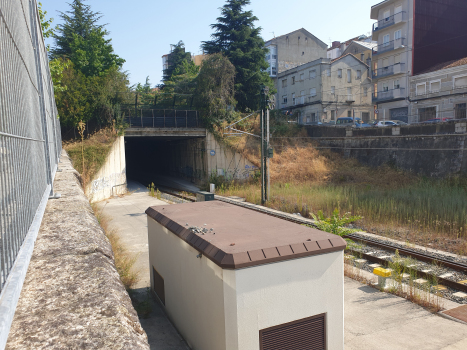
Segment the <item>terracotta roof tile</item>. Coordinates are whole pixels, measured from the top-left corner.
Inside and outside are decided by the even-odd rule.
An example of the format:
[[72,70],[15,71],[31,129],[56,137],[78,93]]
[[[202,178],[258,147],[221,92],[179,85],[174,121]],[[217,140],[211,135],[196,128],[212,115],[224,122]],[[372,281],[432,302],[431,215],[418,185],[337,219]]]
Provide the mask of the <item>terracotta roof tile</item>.
[[456,60],[453,60],[449,61],[438,64],[418,74],[423,74],[433,72],[440,70],[456,67],[464,65],[467,65],[467,57],[464,58]]

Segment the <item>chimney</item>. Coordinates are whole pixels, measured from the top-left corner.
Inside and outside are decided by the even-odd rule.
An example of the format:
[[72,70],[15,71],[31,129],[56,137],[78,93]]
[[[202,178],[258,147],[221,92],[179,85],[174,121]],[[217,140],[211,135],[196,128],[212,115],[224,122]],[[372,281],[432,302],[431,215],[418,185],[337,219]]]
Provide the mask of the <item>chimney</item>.
[[340,41],[335,41],[333,42],[332,43],[332,48],[335,48],[340,46],[341,45]]

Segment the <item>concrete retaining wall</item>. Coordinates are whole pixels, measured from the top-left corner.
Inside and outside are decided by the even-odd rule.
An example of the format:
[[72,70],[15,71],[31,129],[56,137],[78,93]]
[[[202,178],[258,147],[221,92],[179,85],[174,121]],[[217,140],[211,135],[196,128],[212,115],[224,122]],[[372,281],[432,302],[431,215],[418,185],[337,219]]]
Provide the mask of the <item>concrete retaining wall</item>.
[[253,175],[257,167],[241,155],[230,148],[218,142],[212,133],[207,133],[206,138],[200,138],[176,141],[171,143],[171,147],[166,150],[171,153],[170,173],[176,176],[181,176],[196,181],[205,181],[209,179],[210,175],[215,175],[224,176],[228,179],[246,180]]
[[126,192],[126,172],[124,136],[118,136],[109,153],[103,166],[94,177],[90,184],[86,188],[86,193],[91,202],[97,202],[109,198],[114,195],[123,194]]

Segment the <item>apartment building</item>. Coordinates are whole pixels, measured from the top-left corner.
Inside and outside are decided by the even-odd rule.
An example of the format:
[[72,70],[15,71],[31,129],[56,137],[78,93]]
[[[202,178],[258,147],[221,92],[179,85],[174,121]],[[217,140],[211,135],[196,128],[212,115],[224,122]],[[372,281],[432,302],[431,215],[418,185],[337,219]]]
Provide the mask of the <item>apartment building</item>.
[[342,55],[351,54],[367,64],[369,66],[371,66],[372,54],[373,49],[377,46],[377,43],[372,41],[352,41],[346,48],[342,54]]
[[268,50],[266,58],[269,64],[268,72],[271,78],[276,78],[277,74],[305,63],[321,58],[325,58],[326,56],[327,45],[308,31],[302,28],[287,34],[279,36],[265,42],[265,45]]
[[410,78],[410,100],[412,104],[413,121],[420,122],[435,118],[441,118],[466,119],[467,93],[467,57],[462,59],[439,64],[417,75]]
[[394,119],[410,122],[417,120],[417,114],[412,112],[412,107],[410,101],[409,83],[410,77],[419,74],[436,65],[445,62],[460,59],[467,56],[467,47],[464,35],[467,31],[467,1],[463,0],[385,0],[371,7],[371,18],[377,20],[372,29],[372,37],[377,43],[377,47],[372,50],[372,78],[374,83],[372,100],[378,110],[377,119]]
[[[362,51],[366,51],[369,49],[371,56],[371,49],[375,46],[375,42],[373,41],[371,36],[360,35],[360,36],[350,39],[344,42],[336,41],[332,42],[331,47],[327,51],[327,58],[334,59],[346,54],[349,53],[348,48],[352,46],[351,50],[354,51],[359,51],[357,52],[349,52],[354,54],[358,53],[359,55]],[[352,44],[357,42],[357,46]],[[360,59],[365,62],[367,61],[363,60],[357,56]]]
[[373,106],[371,102],[371,81],[369,77],[369,66],[352,55],[348,54],[335,59],[321,58],[277,74],[277,87],[276,106],[282,110],[296,114],[300,124],[315,124],[319,122],[327,122],[334,121],[340,117],[358,117],[365,121],[374,120]]

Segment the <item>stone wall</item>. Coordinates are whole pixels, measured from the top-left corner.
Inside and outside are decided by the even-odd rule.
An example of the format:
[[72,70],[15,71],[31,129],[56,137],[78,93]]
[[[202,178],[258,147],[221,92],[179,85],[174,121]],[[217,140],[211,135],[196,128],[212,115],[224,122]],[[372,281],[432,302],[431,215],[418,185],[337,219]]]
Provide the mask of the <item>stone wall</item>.
[[67,155],[63,152],[54,183],[55,192],[61,193],[61,199],[49,199],[35,246],[9,335],[6,349],[149,349],[146,333],[142,329],[136,312],[116,270],[111,246],[98,222],[78,181],[79,174],[74,170]]

